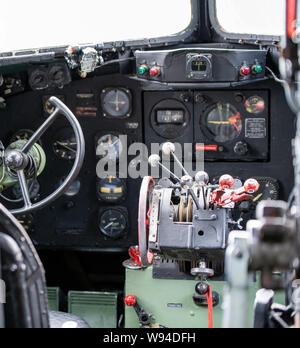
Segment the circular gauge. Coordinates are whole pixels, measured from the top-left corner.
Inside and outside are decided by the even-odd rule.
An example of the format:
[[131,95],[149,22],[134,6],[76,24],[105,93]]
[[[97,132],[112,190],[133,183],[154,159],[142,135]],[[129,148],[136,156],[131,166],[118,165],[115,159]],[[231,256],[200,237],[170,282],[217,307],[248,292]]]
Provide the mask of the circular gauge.
[[[32,180],[28,180],[27,184],[29,189],[30,197],[32,199],[36,198],[38,195],[40,190],[40,186],[37,180],[36,180],[30,179]],[[15,200],[19,200],[20,199],[23,197],[22,194],[21,188],[19,183],[18,183],[14,185],[12,189],[12,193],[13,195]]]
[[97,185],[97,193],[100,199],[101,200],[108,203],[117,203],[121,201],[121,200],[125,198],[127,191],[126,185],[124,181],[120,179],[111,176],[106,178],[99,181]]
[[262,201],[267,200],[278,200],[279,196],[279,184],[277,180],[272,178],[264,177],[256,177],[258,178],[254,178],[259,182],[260,186],[259,190],[256,192],[253,201],[256,205],[257,204]]
[[42,69],[35,69],[30,75],[29,79],[29,83],[30,87],[34,90],[42,90],[48,88],[49,84],[48,78],[48,74],[46,70]]
[[206,118],[206,127],[215,142],[222,143],[232,141],[237,138],[240,134],[242,130],[242,120],[240,112],[237,111],[234,106],[228,103],[224,104],[218,104],[208,111]]
[[[25,129],[22,129],[15,133],[10,140],[10,144],[11,144],[17,141],[22,140],[27,140],[27,141],[31,138],[34,133],[34,131]],[[38,143],[41,145],[42,145],[41,141],[39,139]]]
[[19,222],[23,227],[26,231],[27,232],[31,231],[32,230],[33,222],[33,216],[30,214],[26,215],[22,215],[18,216],[18,220]]
[[190,113],[188,109],[185,104],[175,99],[165,99],[156,104],[153,108],[150,115],[151,125],[155,132],[160,136],[164,138],[169,140],[178,138],[184,135],[190,123]]
[[46,100],[44,104],[44,110],[46,114],[47,115],[51,115],[55,110],[55,106],[49,101],[51,100]]
[[60,65],[56,65],[52,67],[49,72],[49,80],[52,85],[56,87],[61,87],[64,85],[65,79],[65,71],[64,66]]
[[114,161],[118,160],[121,155],[123,151],[123,146],[121,141],[118,136],[112,135],[113,134],[108,134],[103,136],[98,140],[97,144],[96,155],[102,158],[106,158],[112,161]]
[[129,90],[118,88],[115,89],[111,88],[110,89],[106,89],[102,91],[101,97],[103,113],[104,117],[120,118],[125,117],[129,117],[131,113],[131,94]]
[[53,143],[53,149],[55,154],[60,158],[66,160],[73,160],[76,158],[77,146],[75,135],[72,129],[64,129],[59,132],[58,133],[54,142]]
[[110,238],[116,239],[121,237],[125,232],[127,228],[128,222],[127,223],[127,218],[122,210],[116,209],[108,209],[101,214],[99,224],[100,231],[106,236]]
[[265,103],[264,99],[258,96],[253,96],[248,99],[247,99],[245,103],[245,107],[248,113],[254,114],[258,114],[264,111],[265,109]]
[[[65,196],[69,197],[73,197],[77,195],[80,191],[81,186],[81,182],[78,180],[75,180],[64,194]],[[65,178],[60,181],[60,187],[63,184],[66,178]]]

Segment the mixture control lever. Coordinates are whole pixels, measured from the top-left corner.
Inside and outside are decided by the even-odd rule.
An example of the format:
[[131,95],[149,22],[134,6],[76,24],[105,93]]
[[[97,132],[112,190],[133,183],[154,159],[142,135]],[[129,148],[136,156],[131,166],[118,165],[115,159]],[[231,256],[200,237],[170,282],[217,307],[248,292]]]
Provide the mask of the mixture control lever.
[[129,296],[126,296],[124,301],[127,307],[133,307],[138,317],[138,319],[142,328],[165,328],[165,327],[158,324],[151,324],[151,315],[147,314],[144,310],[139,304],[137,300],[136,296],[132,295],[127,295]]

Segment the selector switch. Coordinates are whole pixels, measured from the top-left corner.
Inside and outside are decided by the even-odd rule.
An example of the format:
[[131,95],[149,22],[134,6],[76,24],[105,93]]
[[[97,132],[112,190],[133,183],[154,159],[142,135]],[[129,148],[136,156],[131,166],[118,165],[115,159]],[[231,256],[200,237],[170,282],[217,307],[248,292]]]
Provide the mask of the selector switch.
[[238,155],[243,156],[247,154],[248,152],[248,145],[246,143],[242,142],[238,142],[235,146],[234,148],[234,152]]

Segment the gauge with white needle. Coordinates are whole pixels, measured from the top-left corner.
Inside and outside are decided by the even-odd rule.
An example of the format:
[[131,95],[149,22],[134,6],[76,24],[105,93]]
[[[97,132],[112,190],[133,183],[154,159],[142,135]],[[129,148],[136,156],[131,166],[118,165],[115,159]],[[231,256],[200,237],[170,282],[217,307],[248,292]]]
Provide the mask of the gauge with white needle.
[[70,129],[61,129],[57,134],[54,141],[53,142],[53,150],[56,155],[60,158],[66,160],[74,160],[76,156],[77,148],[77,143],[74,135],[72,130]]
[[128,222],[128,220],[124,212],[120,209],[109,209],[104,211],[104,212],[100,214],[99,223],[99,228],[102,234],[110,238],[115,239],[119,238],[124,235],[127,228]]
[[123,145],[118,136],[110,134],[108,134],[103,136],[98,139],[96,152],[98,157],[102,158],[106,158],[112,161],[114,161],[118,160],[121,155],[123,151]]

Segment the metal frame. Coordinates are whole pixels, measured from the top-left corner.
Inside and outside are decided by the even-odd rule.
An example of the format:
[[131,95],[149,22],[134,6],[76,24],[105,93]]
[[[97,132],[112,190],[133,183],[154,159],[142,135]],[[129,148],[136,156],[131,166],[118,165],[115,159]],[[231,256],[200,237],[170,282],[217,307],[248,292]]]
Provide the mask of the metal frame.
[[223,30],[222,29],[217,19],[216,4],[216,0],[208,0],[209,15],[210,21],[214,30],[218,37],[222,39],[222,41],[226,42],[247,43],[259,45],[277,45],[281,40],[280,36],[258,35],[249,33],[249,34],[228,33]]

